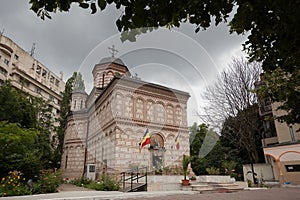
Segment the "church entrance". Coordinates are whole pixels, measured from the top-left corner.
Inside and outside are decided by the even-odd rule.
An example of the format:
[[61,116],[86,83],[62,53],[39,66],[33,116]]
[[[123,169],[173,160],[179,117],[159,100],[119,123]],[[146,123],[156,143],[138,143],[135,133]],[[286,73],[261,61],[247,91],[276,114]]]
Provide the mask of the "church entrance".
[[164,154],[165,152],[164,141],[161,135],[157,134],[153,134],[150,138],[150,142],[151,160],[152,168],[155,172],[159,172],[164,166]]

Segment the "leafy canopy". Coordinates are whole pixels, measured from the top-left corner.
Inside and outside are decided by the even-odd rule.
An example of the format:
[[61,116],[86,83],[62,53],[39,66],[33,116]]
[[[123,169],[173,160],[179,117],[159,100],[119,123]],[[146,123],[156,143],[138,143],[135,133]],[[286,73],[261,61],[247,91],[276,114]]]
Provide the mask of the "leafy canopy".
[[[244,43],[244,49],[248,54],[251,60],[262,61],[264,70],[273,70],[280,66],[290,72],[299,67],[300,55],[299,47],[300,43],[299,37],[300,1],[273,0],[259,1],[235,0],[218,1],[204,0],[188,0],[184,1],[180,0],[165,1],[157,0],[141,0],[137,1],[125,0],[70,0],[66,1],[56,0],[30,0],[31,8],[39,16],[43,19],[46,17],[51,18],[50,13],[58,11],[69,11],[73,3],[77,4],[82,8],[86,9],[90,8],[92,14],[97,13],[97,8],[104,11],[108,4],[112,4],[118,9],[122,10],[121,16],[115,21],[119,31],[123,31],[121,40],[127,40],[134,41],[137,35],[148,31],[152,31],[154,27],[180,27],[181,23],[187,22],[195,25],[195,33],[201,29],[205,29],[211,26],[213,20],[216,26],[221,23],[227,23],[230,27],[230,33],[243,34],[249,32],[248,40]],[[234,14],[233,19],[228,17]]]

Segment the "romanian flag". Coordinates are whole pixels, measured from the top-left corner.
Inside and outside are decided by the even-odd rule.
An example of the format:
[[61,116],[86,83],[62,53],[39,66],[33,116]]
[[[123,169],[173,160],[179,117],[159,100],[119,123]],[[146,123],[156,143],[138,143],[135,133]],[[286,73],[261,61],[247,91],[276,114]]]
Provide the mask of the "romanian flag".
[[148,132],[148,129],[147,129],[144,135],[141,143],[141,147],[144,147],[145,145],[150,144],[150,136]]
[[175,139],[176,147],[176,149],[178,149],[180,148],[179,137],[179,133]]

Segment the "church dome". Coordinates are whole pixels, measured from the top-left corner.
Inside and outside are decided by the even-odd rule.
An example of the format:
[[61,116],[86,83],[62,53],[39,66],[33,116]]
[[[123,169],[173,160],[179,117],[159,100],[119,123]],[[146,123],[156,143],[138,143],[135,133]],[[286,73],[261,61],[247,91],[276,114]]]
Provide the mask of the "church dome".
[[120,58],[110,57],[104,57],[106,58],[102,58],[99,63],[100,64],[114,63],[116,64],[125,66],[125,65],[121,59]]

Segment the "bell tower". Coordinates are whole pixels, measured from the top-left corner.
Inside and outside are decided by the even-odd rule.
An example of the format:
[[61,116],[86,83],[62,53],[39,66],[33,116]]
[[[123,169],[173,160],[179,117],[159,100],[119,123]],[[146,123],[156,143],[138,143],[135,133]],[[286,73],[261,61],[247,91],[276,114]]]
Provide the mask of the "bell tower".
[[109,47],[110,53],[113,55],[110,57],[108,57],[101,59],[99,63],[95,65],[93,71],[92,71],[94,82],[94,87],[96,88],[100,88],[102,89],[106,87],[115,76],[131,76],[131,75],[127,67],[120,58],[115,58],[116,51],[117,53],[118,51],[114,48],[114,44],[112,47]]

